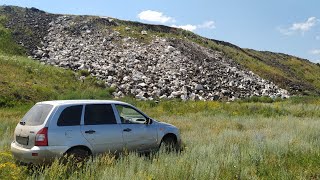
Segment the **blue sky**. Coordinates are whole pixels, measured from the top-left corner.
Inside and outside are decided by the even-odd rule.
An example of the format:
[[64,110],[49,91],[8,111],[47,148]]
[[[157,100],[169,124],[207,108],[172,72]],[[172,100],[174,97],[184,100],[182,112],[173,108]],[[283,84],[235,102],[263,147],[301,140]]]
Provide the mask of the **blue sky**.
[[229,42],[244,48],[249,48],[259,50],[264,50],[289,54],[308,59],[314,62],[320,62],[320,0],[310,0],[306,1],[298,0],[270,0],[266,1],[250,0],[161,0],[89,0],[0,0],[0,5],[15,5],[25,7],[34,7],[52,13],[92,15],[108,16],[125,20],[138,21],[153,24],[161,24],[184,28],[206,37]]

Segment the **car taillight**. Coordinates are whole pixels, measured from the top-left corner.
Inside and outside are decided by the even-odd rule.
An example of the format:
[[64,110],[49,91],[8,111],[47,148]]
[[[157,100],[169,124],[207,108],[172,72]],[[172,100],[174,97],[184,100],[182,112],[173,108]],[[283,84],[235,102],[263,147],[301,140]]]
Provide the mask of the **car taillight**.
[[48,146],[48,128],[46,127],[44,128],[43,128],[40,130],[38,132],[35,137],[35,146]]

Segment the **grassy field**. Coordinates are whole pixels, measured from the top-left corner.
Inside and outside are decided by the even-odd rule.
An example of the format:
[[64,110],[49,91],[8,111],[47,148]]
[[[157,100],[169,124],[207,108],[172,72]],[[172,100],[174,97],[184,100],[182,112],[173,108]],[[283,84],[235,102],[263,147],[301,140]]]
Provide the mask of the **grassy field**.
[[174,124],[180,128],[185,147],[184,151],[180,154],[167,154],[161,152],[152,158],[141,157],[133,153],[124,155],[117,159],[107,155],[95,158],[93,162],[89,162],[80,168],[74,169],[56,162],[50,167],[35,171],[27,171],[25,167],[16,166],[9,150],[9,145],[12,140],[14,128],[17,123],[30,106],[22,106],[11,108],[0,108],[0,134],[1,138],[0,143],[0,179],[35,179],[80,179],[205,179],[320,179],[320,98],[294,98],[289,100],[270,103],[245,101],[229,103],[221,102],[190,102],[168,101],[157,103],[136,101],[128,98],[123,100],[136,105],[156,119]]

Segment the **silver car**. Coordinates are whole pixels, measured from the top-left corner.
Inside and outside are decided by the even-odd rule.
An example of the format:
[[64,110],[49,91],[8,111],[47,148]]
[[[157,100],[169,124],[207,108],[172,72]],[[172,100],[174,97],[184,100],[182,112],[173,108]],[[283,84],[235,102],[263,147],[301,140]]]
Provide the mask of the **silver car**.
[[161,145],[171,146],[176,149],[180,148],[181,140],[179,131],[175,126],[152,119],[132,105],[120,101],[98,100],[61,100],[57,101],[50,101],[40,102],[36,104],[31,108],[17,125],[14,134],[14,140],[11,144],[11,150],[16,160],[23,163],[27,163],[38,164],[52,162],[53,159],[68,155],[72,155],[80,159],[101,153],[120,153],[124,150],[142,152],[148,152],[159,149]]

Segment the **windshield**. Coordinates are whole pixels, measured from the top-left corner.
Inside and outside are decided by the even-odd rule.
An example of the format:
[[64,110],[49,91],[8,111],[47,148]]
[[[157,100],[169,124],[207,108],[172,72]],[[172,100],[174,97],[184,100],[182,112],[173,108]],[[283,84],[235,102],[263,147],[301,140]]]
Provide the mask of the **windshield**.
[[46,104],[36,104],[30,109],[22,119],[21,122],[24,122],[25,125],[33,126],[37,126],[43,124],[49,113],[53,107],[52,105]]

